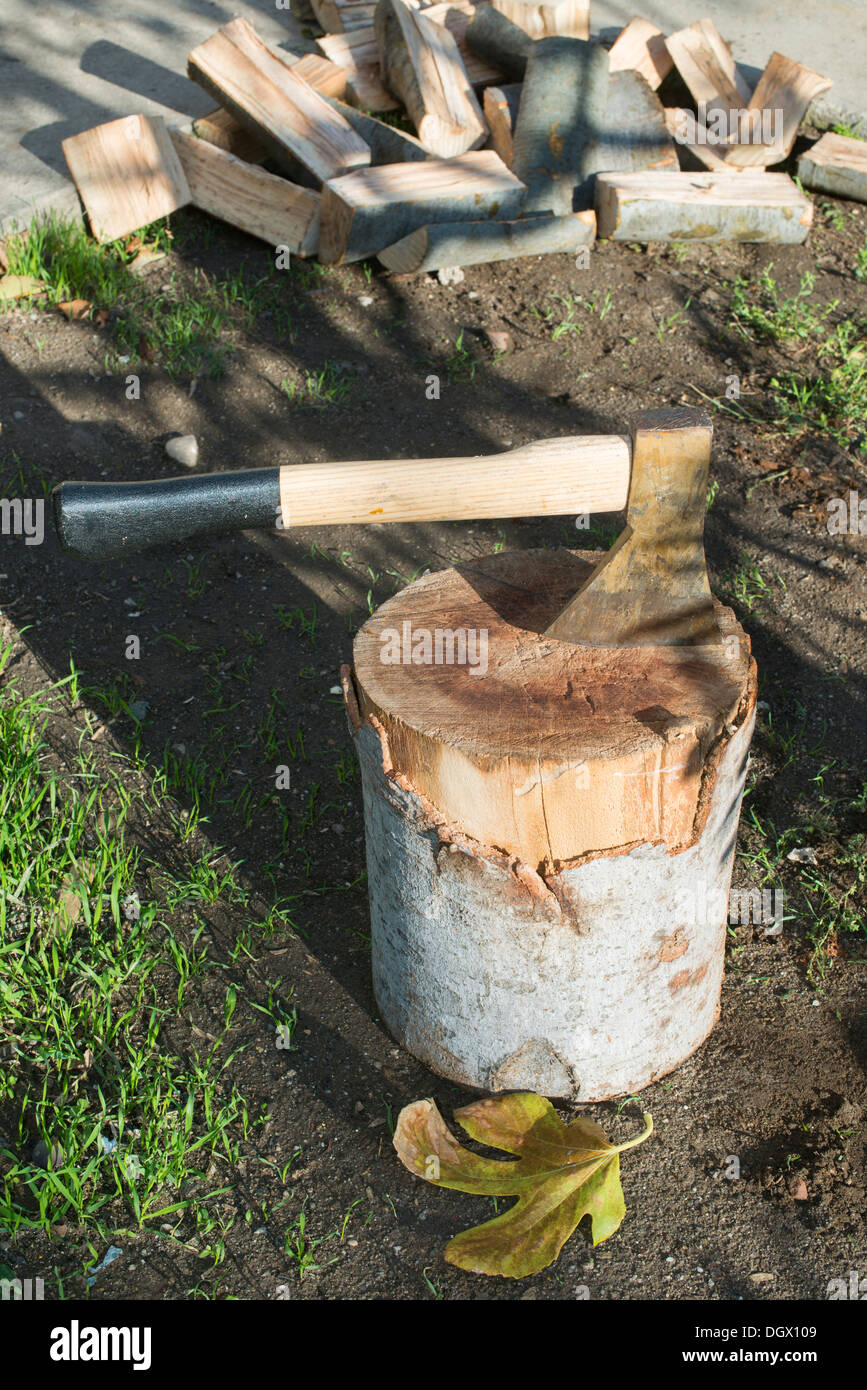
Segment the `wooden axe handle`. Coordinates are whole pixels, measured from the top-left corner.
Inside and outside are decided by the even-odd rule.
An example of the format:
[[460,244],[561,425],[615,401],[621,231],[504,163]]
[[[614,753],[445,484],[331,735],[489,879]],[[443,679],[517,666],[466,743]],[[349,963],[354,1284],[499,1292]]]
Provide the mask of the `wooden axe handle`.
[[63,548],[98,560],[167,542],[251,527],[294,527],[380,522],[413,522],[558,515],[615,511],[625,508],[630,480],[631,448],[629,437],[584,435],[544,440],[492,456],[432,459],[313,463],[250,471],[204,474],[138,483],[62,483],[53,493],[57,530]]

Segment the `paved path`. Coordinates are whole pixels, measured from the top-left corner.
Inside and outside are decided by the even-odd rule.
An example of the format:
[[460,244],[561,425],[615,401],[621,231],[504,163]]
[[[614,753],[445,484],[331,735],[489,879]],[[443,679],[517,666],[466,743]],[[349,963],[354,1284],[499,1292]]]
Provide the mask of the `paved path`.
[[[34,210],[52,207],[76,213],[80,207],[63,159],[60,140],[93,125],[132,112],[159,113],[176,125],[213,107],[213,101],[184,75],[187,52],[238,13],[252,20],[265,39],[308,50],[290,13],[271,0],[190,0],[169,4],[162,0],[137,0],[134,6],[106,0],[4,0],[0,31],[0,87],[3,121],[0,130],[0,230],[27,224]],[[594,32],[620,28],[637,10],[668,32],[710,14],[746,69],[761,69],[774,48],[834,78],[835,87],[817,103],[817,115],[828,120],[860,121],[867,135],[867,86],[863,77],[867,47],[867,0],[829,0],[809,8],[793,0],[727,0],[726,4],[710,0],[593,0],[592,20]]]

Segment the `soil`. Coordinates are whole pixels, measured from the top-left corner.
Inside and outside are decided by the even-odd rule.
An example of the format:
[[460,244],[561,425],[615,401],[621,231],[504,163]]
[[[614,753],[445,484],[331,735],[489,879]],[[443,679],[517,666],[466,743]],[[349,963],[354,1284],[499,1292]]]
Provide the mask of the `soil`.
[[[392,1041],[379,1021],[371,989],[360,796],[341,696],[331,692],[367,611],[415,573],[494,550],[563,544],[588,549],[587,533],[567,519],[264,531],[176,545],[96,567],[60,552],[52,533],[41,547],[2,537],[3,620],[23,635],[10,668],[27,689],[67,675],[72,654],[84,687],[118,687],[147,706],[139,727],[144,755],[159,766],[167,743],[226,768],[231,791],[265,795],[276,774],[255,733],[276,692],[284,732],[302,729],[304,756],[291,763],[291,783],[247,828],[227,804],[211,810],[204,834],[241,865],[250,905],[204,909],[220,989],[204,975],[173,1043],[181,1049],[207,1028],[231,978],[251,1002],[277,982],[299,1008],[294,1051],[280,1050],[266,1015],[239,1007],[234,1079],[266,1126],[251,1131],[225,1210],[272,1209],[291,1191],[316,1235],[335,1230],[356,1204],[335,1262],[299,1281],[283,1254],[284,1217],[234,1224],[218,1269],[154,1232],[123,1232],[124,1256],[98,1276],[91,1299],[181,1299],[196,1285],[220,1297],[316,1299],[825,1299],[828,1281],[867,1268],[865,1237],[865,964],[863,942],[840,943],[823,981],[807,979],[806,919],[797,913],[776,939],[750,924],[733,927],[719,1023],[697,1054],[635,1101],[587,1107],[617,1141],[636,1133],[643,1108],[653,1113],[656,1135],[622,1162],[627,1215],[617,1235],[594,1251],[582,1227],[548,1271],[523,1281],[496,1281],[458,1271],[442,1260],[448,1237],[492,1215],[489,1200],[438,1190],[408,1175],[393,1153],[389,1123],[407,1102],[434,1095],[446,1119],[473,1095],[432,1075]],[[839,202],[846,220],[821,212],[806,246],[636,247],[599,243],[586,270],[559,256],[468,269],[462,284],[443,287],[433,275],[398,279],[360,266],[288,279],[274,293],[292,314],[291,342],[275,312],[234,333],[224,376],[172,379],[154,363],[141,365],[141,399],[126,399],[124,367],[106,372],[109,326],[67,321],[57,311],[15,310],[0,317],[2,453],[31,480],[165,478],[180,470],[163,453],[171,433],[197,435],[200,472],[325,459],[485,453],[554,434],[626,432],[633,410],[725,398],[727,379],[737,374],[748,421],[716,410],[712,473],[720,485],[706,522],[712,588],[734,606],[754,644],[762,707],[741,828],[742,849],[758,821],[791,826],[814,802],[820,768],[826,793],[854,797],[867,776],[864,737],[867,536],[827,534],[825,502],[867,486],[858,454],[811,430],[788,434],[765,425],[769,380],[798,357],[747,341],[729,326],[730,281],[770,266],[787,296],[814,270],[814,305],[839,299],[852,319],[867,314],[867,285],[850,271],[867,229],[867,209]],[[240,268],[279,280],[269,249],[195,214],[184,214],[171,263],[178,276]],[[69,1228],[52,1239],[20,1232],[14,1248],[30,1274],[56,1266],[70,1295],[83,1294],[84,1233]],[[329,362],[350,378],[346,399],[320,407],[288,398],[280,383]],[[552,323],[533,313],[556,295],[608,295],[608,311],[579,314],[583,330],[552,336]],[[277,885],[295,928],[254,934],[254,964],[228,960],[237,929],[263,918]],[[99,758],[132,750],[136,721],[99,711],[107,728],[92,748]],[[61,767],[80,734],[73,709],[50,722],[51,753]],[[731,580],[748,556],[768,585],[750,609],[736,599]],[[159,824],[139,826],[143,842],[170,866],[179,847]],[[216,730],[205,680],[222,678],[231,712]],[[796,898],[799,865],[784,862],[780,879]],[[789,762],[772,732],[799,730]],[[285,1164],[301,1149],[286,1182],[255,1158]],[[511,350],[498,357],[485,336],[507,332]],[[141,636],[141,660],[125,660],[126,636]],[[313,634],[290,611],[316,609]],[[429,375],[440,376],[440,399],[427,397]],[[756,882],[739,860],[735,883]],[[156,638],[169,632],[196,651]]]

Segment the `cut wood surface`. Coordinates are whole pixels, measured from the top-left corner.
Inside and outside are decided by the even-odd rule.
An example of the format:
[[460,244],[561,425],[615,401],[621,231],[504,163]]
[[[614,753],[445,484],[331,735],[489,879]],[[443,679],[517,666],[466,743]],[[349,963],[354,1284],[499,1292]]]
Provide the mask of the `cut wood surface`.
[[372,22],[375,5],[371,0],[310,0],[319,24],[328,33],[344,33],[368,25]]
[[534,42],[528,61],[514,136],[513,172],[527,184],[526,211],[550,210],[560,215],[574,211],[576,189],[586,189],[595,166],[596,141],[605,128],[605,116],[609,82],[608,54],[601,46],[570,38],[548,38]]
[[[750,101],[740,118],[736,136],[725,156],[727,164],[739,167],[763,167],[782,162],[792,150],[799,127],[814,99],[832,87],[832,81],[775,51],[769,61]],[[767,143],[763,143],[763,114],[774,130],[774,137]]]
[[653,90],[657,89],[672,68],[673,60],[668,50],[662,31],[646,19],[636,17],[627,24],[618,37],[609,53],[610,71],[633,70],[639,72],[646,80]]
[[761,172],[695,173],[663,171],[655,172],[596,175],[597,235],[625,241],[720,241],[762,241],[798,244],[804,241],[813,218],[813,205],[786,174]]
[[417,230],[393,246],[379,253],[378,258],[391,272],[401,274],[500,261],[523,256],[557,253],[575,254],[580,247],[592,245],[595,237],[595,215],[591,210],[557,217],[545,214],[509,222],[495,221],[456,223],[437,223]]
[[[588,647],[541,636],[586,580],[600,558],[560,551],[509,552],[422,578],[385,603],[363,624],[353,646],[361,716],[376,716],[387,735],[395,776],[402,776],[427,803],[446,812],[453,827],[482,846],[496,846],[537,871],[662,840],[673,854],[695,842],[708,787],[702,783],[728,725],[742,722],[751,672],[749,644],[730,609],[715,604],[715,617],[723,636],[736,636],[738,641],[703,647]],[[383,633],[406,623],[419,632],[487,633],[484,678],[469,665],[435,660],[384,661]]]
[[88,215],[94,236],[102,243],[124,236],[183,207],[190,201],[190,191],[163,118],[133,115],[100,125],[64,140],[62,146],[69,169]]
[[373,461],[324,462],[287,466],[280,468],[280,499],[284,529],[313,524],[344,524],[558,515],[621,510],[626,504],[630,474],[630,443],[627,437],[581,435],[542,440],[491,456]]
[[484,61],[513,80],[523,80],[529,55],[533,46],[533,40],[517,25],[496,10],[489,4],[479,5],[466,29],[466,41],[471,50]]
[[345,94],[347,78],[345,69],[336,64],[324,56],[310,53],[303,55],[292,65],[295,75],[302,77],[317,91],[326,96],[342,99]]
[[867,140],[826,133],[799,158],[798,175],[804,186],[834,195],[867,202]]
[[560,36],[590,40],[590,0],[492,0],[493,7],[535,40],[542,38]]
[[320,193],[299,187],[254,165],[246,164],[228,152],[197,137],[173,131],[171,137],[189,186],[194,206],[276,247],[283,244],[298,256],[315,255],[318,246]]
[[513,135],[520,102],[521,84],[510,84],[503,87],[488,86],[484,92],[484,113],[490,132],[490,145],[507,166],[511,167],[513,160]]
[[730,171],[731,167],[726,162],[718,144],[704,127],[700,126],[693,112],[683,108],[665,108],[664,115],[667,128],[679,150],[686,152],[691,158],[682,162],[691,169],[697,164],[710,171]]
[[245,20],[236,18],[188,55],[188,73],[223,105],[277,157],[291,156],[305,166],[316,179],[325,180],[344,171],[370,163],[370,150],[350,126],[305,79],[294,72],[292,63],[267,46]]
[[371,166],[422,161],[427,158],[426,152],[416,137],[376,119],[334,98],[327,98],[334,109],[338,111],[365,141],[371,152]]
[[704,102],[708,112],[718,110],[733,112],[748,105],[751,93],[748,85],[738,69],[730,49],[722,38],[712,20],[703,19],[665,38],[666,47],[687,87],[696,102]]
[[379,51],[373,24],[364,28],[352,31],[347,34],[329,34],[317,40],[317,45],[325,56],[345,70],[347,75],[347,96],[358,106],[368,111],[379,112],[397,109],[401,103],[388,90],[383,81],[379,58]]
[[520,215],[526,189],[493,151],[477,151],[449,160],[427,160],[422,163],[392,164],[355,172],[330,181],[324,186],[321,214],[320,260],[329,263],[360,260],[394,244],[419,227],[446,218],[450,221],[470,221],[494,217],[508,221]]
[[259,164],[266,158],[267,152],[263,144],[244,127],[237,120],[231,113],[221,108],[218,108],[193,121],[192,128],[196,136],[208,142],[248,163]]
[[379,0],[375,18],[375,27],[383,76],[387,86],[402,100],[416,128],[420,142],[427,151],[442,158],[463,154],[482,145],[488,133],[482,112],[466,73],[454,38],[444,26],[433,23],[420,11],[410,9],[402,0]]

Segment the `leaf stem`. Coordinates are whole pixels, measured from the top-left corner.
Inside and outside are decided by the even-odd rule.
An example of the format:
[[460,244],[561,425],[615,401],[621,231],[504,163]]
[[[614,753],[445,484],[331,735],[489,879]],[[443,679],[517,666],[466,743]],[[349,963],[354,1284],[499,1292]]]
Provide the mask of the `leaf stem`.
[[631,1140],[619,1145],[614,1146],[615,1151],[619,1153],[637,1146],[644,1142],[653,1131],[653,1120],[651,1114],[644,1112],[643,1117],[645,1124],[645,1130],[636,1137]]

